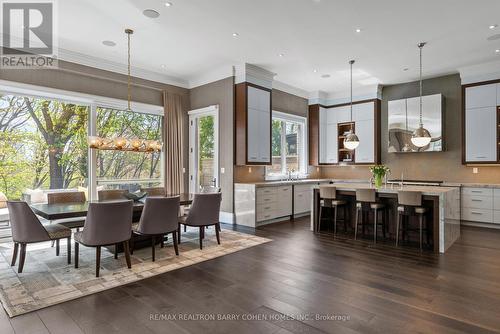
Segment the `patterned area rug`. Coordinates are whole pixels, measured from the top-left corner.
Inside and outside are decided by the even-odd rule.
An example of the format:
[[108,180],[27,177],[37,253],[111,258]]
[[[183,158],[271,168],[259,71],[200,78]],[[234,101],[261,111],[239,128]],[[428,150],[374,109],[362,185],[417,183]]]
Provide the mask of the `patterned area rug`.
[[80,247],[80,267],[75,269],[74,264],[68,265],[66,254],[66,243],[61,239],[61,252],[59,257],[55,257],[55,248],[50,247],[50,243],[28,245],[25,266],[22,274],[17,274],[17,262],[15,267],[10,266],[13,244],[5,243],[0,245],[0,299],[8,315],[12,317],[94,293],[140,280],[194,264],[222,256],[271,241],[265,238],[233,231],[225,230],[221,231],[221,245],[217,245],[214,228],[206,229],[203,250],[199,250],[198,235],[198,229],[192,230],[182,234],[182,242],[179,246],[180,255],[176,257],[170,237],[164,248],[156,247],[156,262],[151,262],[151,247],[135,250],[131,257],[132,263],[132,269],[127,269],[124,254],[120,253],[116,261],[113,256],[106,248],[102,248],[100,278],[95,278],[95,248]]

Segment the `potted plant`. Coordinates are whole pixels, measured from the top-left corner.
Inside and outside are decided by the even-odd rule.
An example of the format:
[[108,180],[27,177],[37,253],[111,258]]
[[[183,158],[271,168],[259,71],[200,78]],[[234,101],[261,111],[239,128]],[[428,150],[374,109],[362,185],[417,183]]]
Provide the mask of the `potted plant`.
[[387,166],[383,165],[376,165],[369,168],[373,176],[375,185],[376,188],[380,188],[382,185],[382,181],[385,175],[389,173],[391,171],[390,170]]

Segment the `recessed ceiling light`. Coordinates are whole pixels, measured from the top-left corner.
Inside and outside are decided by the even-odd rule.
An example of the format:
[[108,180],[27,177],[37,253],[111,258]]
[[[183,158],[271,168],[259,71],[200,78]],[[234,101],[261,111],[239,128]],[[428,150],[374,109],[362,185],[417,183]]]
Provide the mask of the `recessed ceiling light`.
[[356,33],[359,33],[363,30],[361,28],[357,28],[355,29]]
[[330,78],[330,74],[324,74],[320,76],[322,77],[320,78]]
[[496,49],[495,52],[495,53],[499,54],[497,53],[500,53],[500,49]]
[[488,42],[489,41],[493,41],[498,40],[500,39],[500,34],[494,34],[494,35],[487,37]]
[[165,6],[168,7],[170,7],[174,5],[170,2],[165,2]]
[[492,24],[494,25],[490,25],[489,28],[491,30],[492,30],[498,27],[498,24]]
[[162,69],[165,69],[166,67],[166,65],[164,64],[162,64],[160,65]]
[[284,57],[284,55],[285,54],[281,53],[277,55],[280,57]]
[[161,15],[155,10],[151,9],[147,9],[143,11],[143,13],[146,17],[151,18],[157,18]]
[[233,33],[232,34],[233,37],[238,37],[239,35],[239,34],[235,32]]
[[403,71],[408,71],[410,69],[408,68],[403,68]]
[[101,42],[103,43],[102,44],[106,46],[112,47],[116,46],[116,43],[113,41],[109,40],[105,40]]
[[314,69],[313,72],[316,73],[319,71],[316,69]]

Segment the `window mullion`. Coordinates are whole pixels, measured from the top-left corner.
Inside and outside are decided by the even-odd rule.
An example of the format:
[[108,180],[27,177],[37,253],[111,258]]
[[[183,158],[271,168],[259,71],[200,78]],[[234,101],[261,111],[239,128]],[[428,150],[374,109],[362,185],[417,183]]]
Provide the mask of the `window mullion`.
[[287,171],[286,164],[286,123],[285,121],[281,121],[281,158],[282,174],[286,175]]

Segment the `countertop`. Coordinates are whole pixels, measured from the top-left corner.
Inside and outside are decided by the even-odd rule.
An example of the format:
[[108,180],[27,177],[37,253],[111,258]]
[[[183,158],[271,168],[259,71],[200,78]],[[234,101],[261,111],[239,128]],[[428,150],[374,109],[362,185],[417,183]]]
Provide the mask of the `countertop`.
[[[395,185],[392,188],[389,184],[387,187],[383,186],[380,188],[376,189],[377,192],[382,193],[396,193],[399,191],[413,191],[420,192],[425,195],[438,195],[449,192],[457,190],[457,187],[444,186],[425,186],[405,185],[402,187]],[[336,187],[337,190],[354,191],[360,189],[375,189],[372,184],[366,183],[347,183],[341,182],[328,185],[324,185],[327,186]]]

